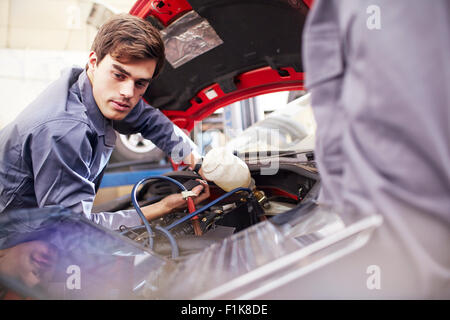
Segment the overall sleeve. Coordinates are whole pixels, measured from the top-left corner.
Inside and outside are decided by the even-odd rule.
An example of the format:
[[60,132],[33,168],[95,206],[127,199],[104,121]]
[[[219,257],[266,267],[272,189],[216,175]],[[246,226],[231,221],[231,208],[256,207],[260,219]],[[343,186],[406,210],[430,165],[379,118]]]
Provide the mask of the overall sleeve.
[[113,122],[114,129],[122,134],[141,133],[143,137],[153,142],[159,148],[172,158],[175,163],[179,163],[192,152],[198,152],[197,147],[193,141],[178,127],[171,122],[161,111],[148,105],[141,100],[125,119]]
[[318,199],[322,202],[338,206],[341,198],[339,193],[343,170],[343,156],[341,148],[342,132],[345,125],[345,117],[342,106],[340,105],[341,91],[345,71],[338,19],[337,4],[333,1],[326,1],[316,0],[307,18],[303,38],[303,60],[306,74],[305,78],[306,86],[311,95],[311,102],[314,115],[317,122],[315,151],[317,163],[323,185]]
[[68,120],[60,120],[40,127],[31,136],[29,146],[34,180],[34,190],[38,207],[47,207],[57,205],[61,205],[71,210],[75,213],[85,214],[91,220],[110,229],[116,229],[123,224],[130,226],[140,224],[140,218],[134,210],[130,210],[111,213],[105,212],[93,214],[91,210],[95,196],[95,187],[90,167],[91,160],[93,156],[92,137],[89,137],[87,124],[80,122]]

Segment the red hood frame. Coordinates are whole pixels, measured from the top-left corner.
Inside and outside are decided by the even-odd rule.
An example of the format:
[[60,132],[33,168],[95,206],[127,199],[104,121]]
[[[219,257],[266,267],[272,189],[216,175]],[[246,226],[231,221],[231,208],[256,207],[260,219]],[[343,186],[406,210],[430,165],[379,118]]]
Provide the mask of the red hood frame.
[[[211,114],[216,110],[238,101],[264,94],[282,91],[293,90],[304,90],[304,73],[291,67],[280,67],[276,69],[272,66],[265,66],[241,73],[234,76],[235,90],[228,92],[224,92],[218,82],[214,82],[197,91],[189,101],[190,105],[184,110],[172,110],[166,106],[156,106],[173,121],[176,125],[185,130],[190,131],[194,128],[195,122],[200,121]],[[177,19],[193,9],[190,3],[185,0],[138,0],[130,11],[131,14],[157,23],[160,29],[165,28]],[[299,5],[299,9],[303,4],[303,10],[311,6],[313,0],[287,0],[291,6]],[[213,95],[206,95],[213,91]],[[154,105],[151,101],[147,101],[151,104]]]

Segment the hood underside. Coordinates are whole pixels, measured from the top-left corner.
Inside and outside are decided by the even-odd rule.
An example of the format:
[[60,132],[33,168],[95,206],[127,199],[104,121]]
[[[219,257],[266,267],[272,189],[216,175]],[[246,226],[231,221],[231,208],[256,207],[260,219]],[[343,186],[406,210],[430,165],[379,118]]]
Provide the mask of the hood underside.
[[[160,109],[176,124],[181,128],[191,130],[195,121],[201,120],[212,113],[217,109],[237,101],[266,93],[288,90],[303,90],[303,70],[301,58],[301,35],[308,7],[302,0],[242,0],[238,1],[226,0],[195,0],[137,1],[130,13],[150,21],[161,30],[166,46],[166,64],[160,76],[151,84],[144,97],[149,104]],[[179,56],[179,60],[170,60],[174,54]]]

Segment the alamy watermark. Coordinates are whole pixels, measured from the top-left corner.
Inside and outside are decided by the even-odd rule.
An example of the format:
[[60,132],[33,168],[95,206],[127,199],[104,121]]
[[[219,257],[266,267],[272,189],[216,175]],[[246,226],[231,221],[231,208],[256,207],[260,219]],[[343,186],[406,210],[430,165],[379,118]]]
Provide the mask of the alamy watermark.
[[371,265],[367,267],[366,272],[369,276],[366,281],[366,283],[367,289],[372,290],[380,290],[381,288],[381,268],[377,265]]
[[380,30],[381,28],[381,10],[379,6],[375,5],[369,5],[366,10],[366,13],[369,15],[366,21],[366,25],[369,30]]
[[67,267],[66,272],[69,275],[66,280],[66,288],[70,290],[80,290],[81,288],[81,270],[79,266],[77,265],[71,265]]

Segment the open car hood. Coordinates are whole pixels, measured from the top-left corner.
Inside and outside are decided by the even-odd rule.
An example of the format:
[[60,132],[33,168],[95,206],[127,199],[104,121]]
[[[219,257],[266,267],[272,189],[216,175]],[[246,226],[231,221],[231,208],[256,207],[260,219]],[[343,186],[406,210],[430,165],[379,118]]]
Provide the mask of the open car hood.
[[267,93],[289,90],[303,90],[303,69],[301,57],[301,36],[304,23],[311,1],[297,0],[241,0],[237,1],[227,0],[140,0],[135,3],[130,13],[150,21],[161,30],[166,46],[166,65],[159,77],[149,88],[143,98],[151,105],[162,110],[176,125],[189,131],[193,129],[195,121],[199,121],[213,113],[217,109],[237,101]]

